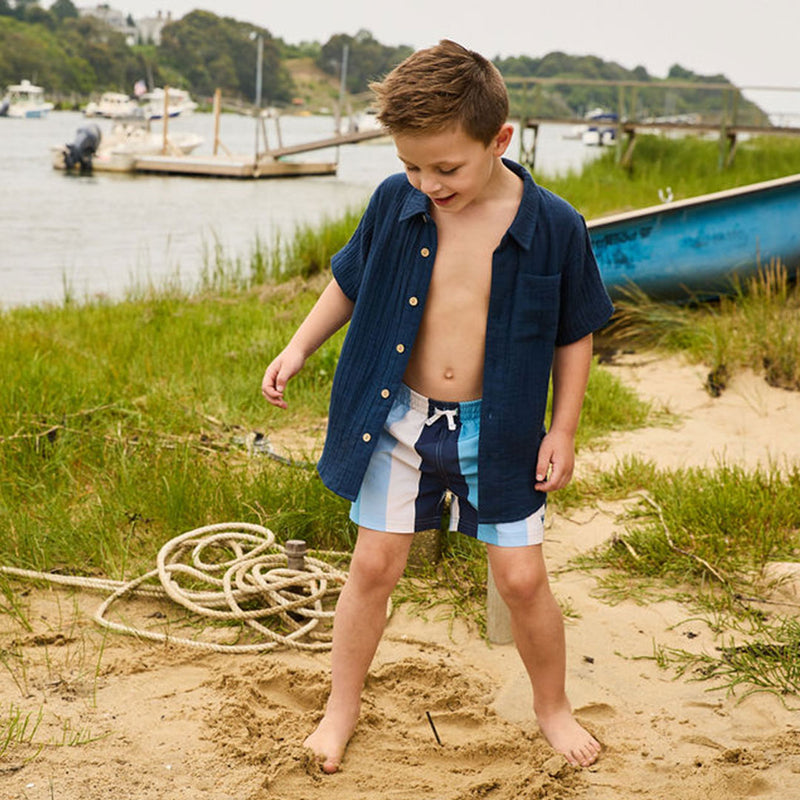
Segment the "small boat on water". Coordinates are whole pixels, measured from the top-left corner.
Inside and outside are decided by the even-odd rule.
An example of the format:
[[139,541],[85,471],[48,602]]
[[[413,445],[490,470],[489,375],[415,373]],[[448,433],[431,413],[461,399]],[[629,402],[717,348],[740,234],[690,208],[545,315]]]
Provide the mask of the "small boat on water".
[[54,104],[44,100],[44,88],[32,84],[28,79],[24,79],[18,84],[6,86],[6,93],[0,104],[0,116],[6,116],[12,118],[43,118],[54,108]]
[[165,101],[166,99],[167,116],[171,118],[190,115],[199,105],[192,99],[187,91],[180,89],[169,87],[167,91],[162,88],[156,88],[142,95],[143,111],[145,118],[151,120],[163,119],[165,110]]
[[800,173],[781,178],[589,221],[587,227],[603,280],[612,297],[619,297],[633,284],[652,298],[672,301],[711,297],[731,292],[735,278],[745,278],[756,273],[760,266],[778,258],[790,269],[800,268]]
[[98,102],[91,101],[83,110],[84,116],[91,118],[96,117],[115,119],[143,117],[144,113],[137,101],[124,93],[114,92],[104,92]]
[[[150,131],[143,125],[116,123],[109,133],[103,134],[96,128],[91,137],[86,136],[86,128],[79,129],[73,143],[51,147],[52,167],[61,170],[90,170],[116,172],[133,172],[137,158],[160,155],[185,156],[197,149],[204,141],[199,135],[188,132],[176,132],[167,134],[166,142],[162,133]],[[95,146],[89,153],[83,142],[90,142]]]
[[613,144],[616,140],[616,127],[618,119],[617,114],[598,108],[587,113],[586,117],[587,123],[581,134],[582,141],[585,145],[596,146],[608,145]]

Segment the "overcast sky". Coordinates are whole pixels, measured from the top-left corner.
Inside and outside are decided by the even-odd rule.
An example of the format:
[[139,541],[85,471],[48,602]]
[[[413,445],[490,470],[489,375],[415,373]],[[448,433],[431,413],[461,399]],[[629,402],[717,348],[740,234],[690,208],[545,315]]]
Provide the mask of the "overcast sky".
[[[701,74],[723,74],[740,86],[800,87],[800,59],[798,43],[800,28],[800,0],[549,0],[498,0],[294,0],[110,0],[110,5],[137,17],[170,11],[177,18],[196,8],[256,23],[291,44],[307,40],[325,41],[335,33],[355,34],[359,29],[368,29],[379,42],[390,45],[428,46],[447,36],[489,57],[518,55],[541,56],[556,49],[575,55],[596,55],[630,69],[641,64],[655,77],[665,77],[674,62]],[[778,111],[783,100],[792,110],[799,105],[800,92],[791,93],[770,94],[769,110]]]

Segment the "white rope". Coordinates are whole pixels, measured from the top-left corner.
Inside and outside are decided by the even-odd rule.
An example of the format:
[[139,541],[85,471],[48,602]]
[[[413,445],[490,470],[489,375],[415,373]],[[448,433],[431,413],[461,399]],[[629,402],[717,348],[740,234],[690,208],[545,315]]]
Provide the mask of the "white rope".
[[[277,543],[271,530],[258,525],[238,522],[211,525],[191,530],[167,542],[158,553],[156,568],[135,579],[125,582],[31,571],[10,567],[0,567],[0,574],[58,584],[111,592],[96,611],[94,618],[99,624],[111,630],[149,640],[187,645],[199,649],[230,653],[255,653],[283,646],[306,650],[325,650],[331,647],[333,610],[323,607],[324,600],[338,594],[348,575],[321,560],[305,556],[305,570],[288,569],[285,549]],[[106,616],[111,606],[123,597],[134,594],[155,597],[167,597],[196,615],[216,620],[242,622],[262,636],[262,641],[249,644],[212,643],[133,627],[110,620]],[[157,576],[161,585],[141,585]],[[220,561],[220,554],[234,556]]]

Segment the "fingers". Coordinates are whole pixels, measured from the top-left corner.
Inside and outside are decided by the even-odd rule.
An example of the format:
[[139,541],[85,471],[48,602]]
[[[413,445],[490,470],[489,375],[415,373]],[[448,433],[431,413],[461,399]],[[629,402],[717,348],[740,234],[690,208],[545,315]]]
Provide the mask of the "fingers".
[[568,484],[572,477],[574,465],[574,450],[571,443],[559,443],[557,437],[545,437],[541,444],[537,460],[534,488],[538,491],[545,492],[555,491],[562,488]]
[[284,409],[288,407],[283,396],[287,380],[281,373],[280,363],[276,361],[269,365],[265,373],[261,386],[262,394],[269,403],[276,406]]

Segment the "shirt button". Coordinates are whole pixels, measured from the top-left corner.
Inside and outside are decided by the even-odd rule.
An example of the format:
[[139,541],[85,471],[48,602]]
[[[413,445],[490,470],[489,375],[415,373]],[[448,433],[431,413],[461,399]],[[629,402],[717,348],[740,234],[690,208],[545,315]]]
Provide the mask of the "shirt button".
[[410,306],[414,307],[418,305],[418,298],[415,296],[411,296],[408,301]]
[[380,393],[382,398],[387,399],[385,398],[389,398],[390,394],[390,390],[388,388],[384,388]]
[[370,433],[367,432],[362,435],[362,440],[366,443],[370,442],[372,437]]
[[430,251],[428,247],[423,247],[420,252],[421,255],[426,258],[430,255]]
[[396,345],[396,351],[401,354],[405,352],[405,346],[401,343],[400,343]]

